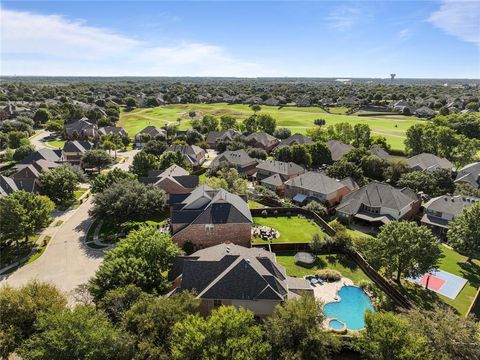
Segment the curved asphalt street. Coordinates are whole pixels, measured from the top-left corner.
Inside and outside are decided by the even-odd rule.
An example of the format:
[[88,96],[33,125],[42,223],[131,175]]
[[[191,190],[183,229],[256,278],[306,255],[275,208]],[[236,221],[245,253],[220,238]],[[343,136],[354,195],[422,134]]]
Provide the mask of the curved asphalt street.
[[[51,283],[66,293],[71,303],[75,302],[74,291],[78,286],[87,282],[94,274],[103,259],[103,251],[90,248],[84,244],[84,239],[93,220],[88,213],[92,205],[92,198],[90,198],[69,214],[62,225],[45,229],[44,234],[53,236],[43,254],[36,260],[21,267],[17,270],[10,274],[0,276],[0,285],[7,284],[14,286],[20,286],[34,279],[39,281]],[[127,170],[136,151],[129,151],[121,155],[129,157],[126,161],[114,166]]]

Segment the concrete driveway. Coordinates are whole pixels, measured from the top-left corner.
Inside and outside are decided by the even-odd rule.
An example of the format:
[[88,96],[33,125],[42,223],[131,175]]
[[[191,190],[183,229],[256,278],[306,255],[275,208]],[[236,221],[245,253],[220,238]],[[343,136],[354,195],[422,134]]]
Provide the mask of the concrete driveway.
[[92,205],[92,199],[90,198],[75,211],[55,232],[51,234],[52,238],[42,256],[33,262],[22,267],[11,274],[5,275],[0,277],[0,284],[8,284],[12,286],[20,286],[32,280],[36,279],[43,282],[47,282],[51,283],[61,290],[65,292],[72,303],[74,290],[80,285],[87,282],[89,278],[93,276],[101,262],[103,257],[102,251],[92,249],[83,244],[83,240],[93,220],[89,217],[88,212]]
[[36,150],[39,150],[43,148],[47,148],[42,140],[43,140],[51,135],[49,131],[42,130],[40,133],[31,138],[30,139],[31,144],[35,147]]

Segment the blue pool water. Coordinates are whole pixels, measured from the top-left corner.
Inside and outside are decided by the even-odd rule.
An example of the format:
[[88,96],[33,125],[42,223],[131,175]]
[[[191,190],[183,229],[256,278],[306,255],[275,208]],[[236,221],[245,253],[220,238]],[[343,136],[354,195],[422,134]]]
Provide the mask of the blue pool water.
[[335,330],[343,330],[344,328],[344,324],[341,322],[335,319],[329,321],[329,327]]
[[341,300],[338,302],[327,303],[323,308],[323,312],[327,318],[334,318],[345,324],[349,330],[359,330],[365,327],[364,315],[367,310],[374,311],[373,306],[369,298],[363,290],[354,286],[343,286],[338,293]]

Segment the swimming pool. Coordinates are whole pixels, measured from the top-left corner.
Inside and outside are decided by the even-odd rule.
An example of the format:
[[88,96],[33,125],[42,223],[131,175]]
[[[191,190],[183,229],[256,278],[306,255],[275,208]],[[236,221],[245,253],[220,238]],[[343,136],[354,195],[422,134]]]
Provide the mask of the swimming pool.
[[374,311],[374,309],[369,297],[363,290],[355,286],[343,286],[338,293],[340,300],[339,302],[333,302],[325,304],[323,311],[326,318],[331,318],[336,319],[342,323],[344,323],[349,330],[359,330],[365,327],[364,315],[367,310]]

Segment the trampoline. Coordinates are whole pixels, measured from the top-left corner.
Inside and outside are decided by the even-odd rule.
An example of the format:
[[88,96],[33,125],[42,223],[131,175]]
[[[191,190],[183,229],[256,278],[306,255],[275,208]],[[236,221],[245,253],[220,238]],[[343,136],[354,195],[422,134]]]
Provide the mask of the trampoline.
[[408,280],[417,284],[425,288],[447,297],[451,299],[455,299],[463,288],[467,282],[467,280],[453,274],[446,272],[442,270],[437,270],[430,273],[425,274],[416,278],[409,278]]
[[313,265],[315,263],[316,259],[314,255],[310,253],[306,252],[297,252],[294,257],[296,265],[297,264]]

